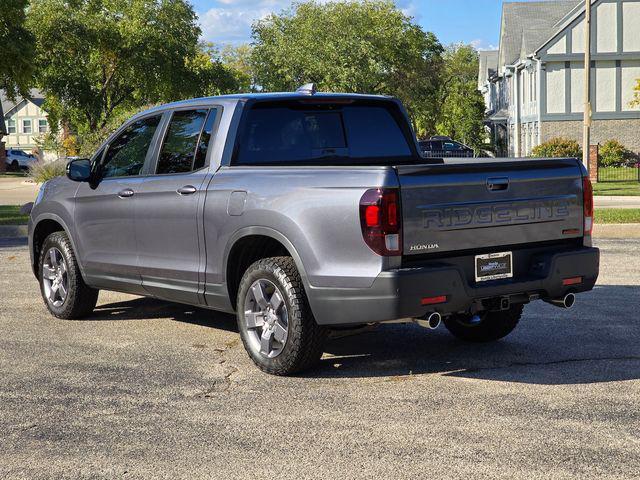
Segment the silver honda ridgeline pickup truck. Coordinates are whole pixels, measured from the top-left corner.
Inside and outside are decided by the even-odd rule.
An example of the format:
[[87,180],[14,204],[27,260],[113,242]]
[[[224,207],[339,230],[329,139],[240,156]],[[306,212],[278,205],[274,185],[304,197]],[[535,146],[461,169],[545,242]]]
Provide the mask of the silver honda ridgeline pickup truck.
[[592,247],[593,202],[591,184],[577,159],[423,159],[401,102],[388,97],[346,94],[318,94],[309,89],[294,93],[221,96],[169,104],[137,114],[113,134],[92,158],[70,161],[66,177],[47,181],[40,190],[29,220],[29,244],[33,270],[40,283],[44,303],[55,317],[74,320],[92,314],[100,289],[143,295],[237,314],[239,332],[248,353],[257,366],[269,374],[288,375],[311,367],[321,356],[329,328],[404,320],[434,329],[442,322],[454,336],[470,342],[496,341],[514,330],[527,303],[539,299],[569,309],[577,293],[591,290],[598,276],[599,250]]

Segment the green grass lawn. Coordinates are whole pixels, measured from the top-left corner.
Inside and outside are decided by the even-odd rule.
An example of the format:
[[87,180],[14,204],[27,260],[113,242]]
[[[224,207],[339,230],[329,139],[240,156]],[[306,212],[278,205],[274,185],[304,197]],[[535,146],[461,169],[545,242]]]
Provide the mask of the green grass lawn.
[[609,196],[640,196],[640,182],[634,182],[599,182],[593,184],[594,190],[594,195]]
[[603,182],[610,181],[618,181],[639,182],[640,178],[640,169],[633,167],[598,167],[598,179]]
[[0,205],[0,225],[23,225],[27,224],[28,219],[28,215],[21,215],[19,211],[21,207],[16,205],[15,207],[14,205],[6,206]]
[[640,223],[640,209],[630,209],[608,208],[604,208],[600,209],[596,209],[595,214],[595,224],[627,223]]

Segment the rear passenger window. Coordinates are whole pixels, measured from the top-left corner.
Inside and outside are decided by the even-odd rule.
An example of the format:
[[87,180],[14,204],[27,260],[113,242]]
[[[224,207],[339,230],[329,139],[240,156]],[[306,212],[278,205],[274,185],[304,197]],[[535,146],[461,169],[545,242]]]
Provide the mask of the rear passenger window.
[[178,111],[173,113],[159,156],[156,174],[162,174],[183,173],[204,167],[207,149],[216,115],[216,110],[198,109],[200,110]]
[[197,147],[193,170],[197,170],[201,168],[205,165],[207,151],[212,135],[215,122],[217,117],[218,111],[217,109],[211,109],[208,115]]

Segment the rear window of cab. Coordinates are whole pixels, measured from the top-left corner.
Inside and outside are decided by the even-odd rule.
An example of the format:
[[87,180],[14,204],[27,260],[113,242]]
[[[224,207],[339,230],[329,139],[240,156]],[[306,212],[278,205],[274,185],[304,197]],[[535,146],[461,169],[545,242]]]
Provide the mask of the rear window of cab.
[[255,103],[246,113],[240,130],[238,147],[233,163],[237,165],[362,165],[405,160],[413,156],[401,122],[406,122],[396,107],[389,102],[360,102],[350,101],[331,103],[313,103],[309,101]]

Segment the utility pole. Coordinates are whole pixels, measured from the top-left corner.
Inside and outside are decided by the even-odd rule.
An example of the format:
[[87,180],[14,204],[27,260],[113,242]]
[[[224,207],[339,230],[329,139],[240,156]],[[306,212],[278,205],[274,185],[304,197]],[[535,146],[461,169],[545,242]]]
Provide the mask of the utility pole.
[[586,169],[589,170],[590,145],[592,108],[590,90],[591,92],[591,35],[591,0],[585,0],[586,4],[585,17],[585,49],[584,70],[585,74],[584,87],[584,115],[583,138],[583,162]]

